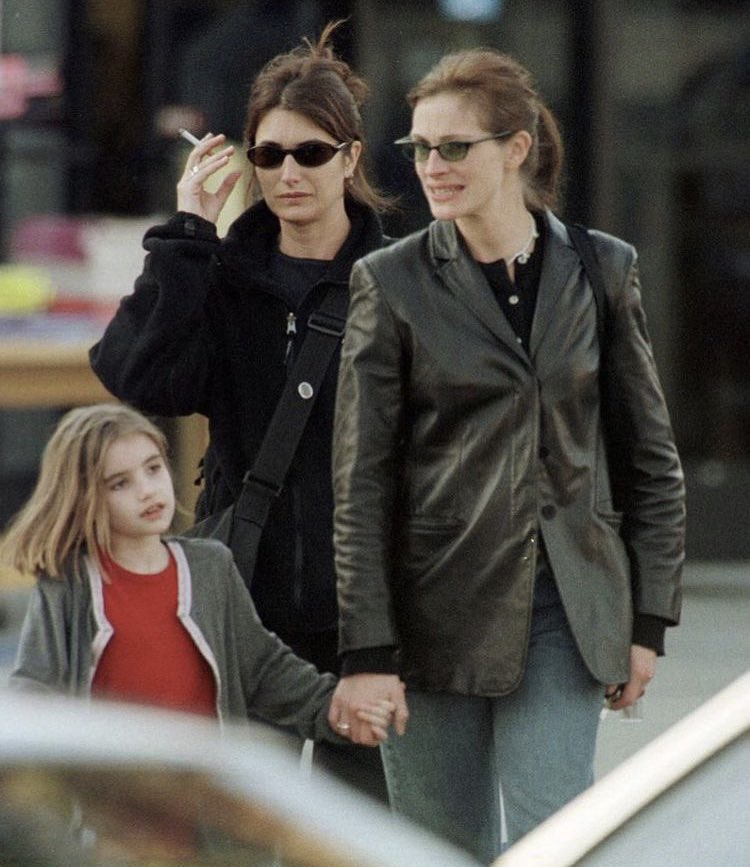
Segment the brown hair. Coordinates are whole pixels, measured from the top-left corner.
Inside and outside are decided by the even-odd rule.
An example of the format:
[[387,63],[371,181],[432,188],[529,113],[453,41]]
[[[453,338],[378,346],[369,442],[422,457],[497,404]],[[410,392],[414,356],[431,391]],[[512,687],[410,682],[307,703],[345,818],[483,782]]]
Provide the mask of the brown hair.
[[152,439],[163,458],[167,462],[167,443],[162,431],[138,412],[124,405],[114,404],[99,404],[72,410],[63,416],[44,450],[37,482],[30,499],[13,520],[0,545],[1,558],[24,574],[61,577],[64,562],[72,555],[77,573],[81,554],[87,552],[96,557],[99,549],[111,556],[109,518],[103,496],[103,470],[106,453],[113,442],[123,436],[140,433]]
[[420,100],[446,92],[453,92],[472,100],[477,107],[482,123],[489,132],[496,132],[525,130],[532,136],[532,146],[521,170],[525,181],[525,196],[527,205],[535,209],[557,207],[563,156],[563,146],[557,122],[536,91],[530,73],[517,61],[509,56],[488,48],[476,48],[449,54],[444,57],[408,92],[407,100],[412,110]]
[[[254,146],[258,126],[267,113],[277,107],[301,114],[327,132],[338,142],[362,141],[364,157],[364,132],[360,109],[369,96],[369,89],[366,83],[352,71],[348,64],[336,56],[329,44],[332,34],[344,22],[336,21],[327,23],[315,45],[307,39],[296,49],[276,56],[265,65],[255,78],[249,98],[243,136],[248,146]],[[392,205],[391,200],[379,192],[368,179],[361,156],[346,191],[353,199],[378,211],[388,210]]]

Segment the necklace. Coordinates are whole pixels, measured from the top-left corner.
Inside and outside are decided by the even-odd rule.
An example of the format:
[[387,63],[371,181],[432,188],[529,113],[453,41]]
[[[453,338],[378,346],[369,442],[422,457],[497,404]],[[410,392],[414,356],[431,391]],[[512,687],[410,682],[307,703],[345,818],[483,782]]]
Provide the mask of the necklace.
[[509,261],[508,264],[518,261],[519,264],[527,264],[531,254],[529,249],[533,242],[539,235],[534,218],[529,214],[531,224],[529,234],[520,250],[512,256]]

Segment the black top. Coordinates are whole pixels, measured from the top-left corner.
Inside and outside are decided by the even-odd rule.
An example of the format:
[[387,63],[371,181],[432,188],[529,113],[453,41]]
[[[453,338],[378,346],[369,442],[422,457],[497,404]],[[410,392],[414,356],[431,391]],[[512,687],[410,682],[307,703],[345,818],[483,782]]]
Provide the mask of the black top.
[[481,268],[502,310],[527,353],[529,352],[529,343],[541,273],[541,268],[544,254],[545,222],[542,218],[534,218],[539,235],[536,241],[533,252],[525,263],[515,261],[515,279],[511,281],[505,260],[501,259],[491,263],[480,263]]

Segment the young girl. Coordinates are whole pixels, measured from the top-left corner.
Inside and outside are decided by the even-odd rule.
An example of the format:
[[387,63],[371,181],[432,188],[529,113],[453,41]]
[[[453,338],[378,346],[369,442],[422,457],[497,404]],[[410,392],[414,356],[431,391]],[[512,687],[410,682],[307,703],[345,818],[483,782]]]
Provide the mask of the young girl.
[[[175,500],[163,433],[139,413],[125,406],[112,404],[75,409],[64,416],[45,449],[37,485],[30,499],[12,523],[0,547],[0,556],[22,572],[38,576],[26,616],[11,684],[20,688],[53,690],[79,696],[98,696],[167,707],[217,717],[220,721],[254,717],[297,730],[303,738],[341,740],[325,721],[336,678],[319,673],[262,626],[228,549],[211,539],[164,538],[174,517]],[[369,725],[369,745],[384,741],[394,705],[386,700],[368,707],[359,718]],[[348,721],[338,721],[337,732],[348,736]]]

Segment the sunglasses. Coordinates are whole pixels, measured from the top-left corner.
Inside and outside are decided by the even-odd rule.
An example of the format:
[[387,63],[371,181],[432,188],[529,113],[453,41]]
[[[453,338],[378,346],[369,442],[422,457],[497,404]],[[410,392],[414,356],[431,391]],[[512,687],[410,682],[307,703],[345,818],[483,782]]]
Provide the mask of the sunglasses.
[[349,146],[351,142],[346,142],[336,145],[314,140],[303,143],[292,149],[285,149],[275,145],[257,145],[250,147],[247,151],[247,158],[256,167],[266,169],[279,168],[287,155],[291,155],[300,166],[311,168],[321,166],[328,162],[340,151]]
[[506,138],[512,135],[514,131],[506,131],[472,141],[448,141],[435,145],[431,145],[413,140],[407,137],[398,140],[393,143],[400,147],[401,151],[409,161],[418,163],[426,162],[432,150],[436,150],[442,159],[448,162],[457,162],[466,158],[469,150],[473,145],[487,141]]

